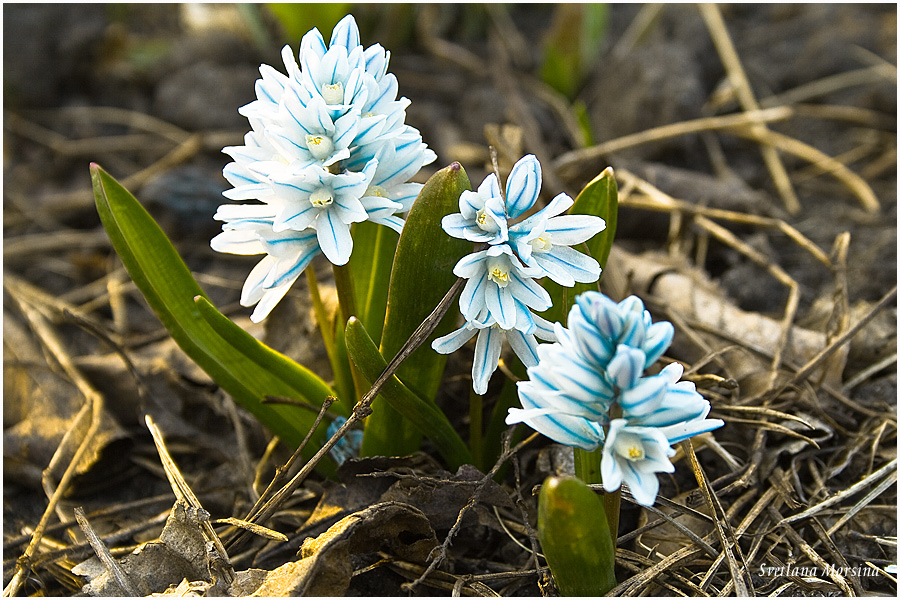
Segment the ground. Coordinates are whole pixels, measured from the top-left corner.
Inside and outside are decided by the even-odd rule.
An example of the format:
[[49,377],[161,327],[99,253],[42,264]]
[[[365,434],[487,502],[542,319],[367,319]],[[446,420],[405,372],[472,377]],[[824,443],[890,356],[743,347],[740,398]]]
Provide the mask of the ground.
[[[529,152],[544,165],[544,202],[562,191],[574,195],[606,167],[613,167],[620,192],[618,235],[601,286],[613,298],[639,293],[656,317],[673,321],[679,333],[666,359],[681,361],[726,427],[694,443],[702,488],[681,446],[675,475],[664,477],[655,513],[623,501],[615,594],[896,595],[896,580],[884,570],[896,564],[896,216],[897,13],[895,4],[724,5],[707,13],[693,5],[609,5],[605,30],[569,97],[540,80],[548,39],[567,39],[585,17],[565,5],[346,5],[358,17],[365,46],[378,42],[391,51],[390,68],[411,103],[406,117],[439,156],[416,180],[459,160],[476,186],[489,171],[489,145],[498,149],[502,169]],[[298,285],[263,326],[252,326],[237,298],[253,259],[216,254],[208,246],[220,226],[211,218],[225,191],[223,146],[240,144],[248,126],[236,109],[252,100],[260,62],[281,68],[280,50],[319,20],[325,33],[346,10],[337,4],[304,9],[297,25],[278,21],[263,5],[4,5],[4,584],[18,594],[74,595],[95,576],[86,542],[72,512],[79,506],[115,556],[174,552],[173,536],[202,522],[202,513],[179,510],[143,415],[151,413],[179,469],[212,519],[242,518],[289,453],[180,352],[130,282],[102,228],[92,198],[88,165],[95,161],[126,185],[149,208],[219,309],[276,348],[329,377],[304,284]],[[493,463],[449,473],[428,445],[417,456],[349,462],[335,482],[314,474],[265,525],[288,536],[288,543],[255,538],[229,552],[243,595],[258,588],[266,574],[298,564],[297,552],[347,514],[361,517],[319,544],[322,560],[267,591],[351,595],[551,595],[558,592],[535,549],[536,487],[549,475],[570,470],[571,454],[541,438],[508,455],[497,478],[485,478]],[[193,592],[217,594],[201,544],[200,558],[170,573],[151,558],[127,573],[143,595],[198,580]],[[469,349],[451,358],[438,402],[468,432]],[[504,382],[498,373],[485,399],[486,417]],[[157,538],[172,511],[164,545],[140,546]],[[702,543],[674,528],[678,504],[678,524],[692,528]],[[326,288],[329,269],[315,265]]]

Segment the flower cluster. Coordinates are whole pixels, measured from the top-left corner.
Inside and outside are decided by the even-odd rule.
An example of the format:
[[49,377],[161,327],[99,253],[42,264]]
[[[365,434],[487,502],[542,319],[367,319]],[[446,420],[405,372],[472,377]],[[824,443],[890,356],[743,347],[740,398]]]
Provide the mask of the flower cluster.
[[[632,296],[617,304],[598,292],[586,292],[578,297],[569,314],[568,329],[557,323],[555,327],[556,343],[538,346],[538,364],[528,369],[529,380],[518,383],[518,391],[523,409],[510,408],[506,424],[522,422],[557,442],[591,451],[603,445],[601,467],[604,488],[610,493],[626,482],[636,501],[651,506],[657,494],[659,485],[656,473],[674,471],[669,457],[673,455],[672,444],[724,425],[721,420],[707,418],[711,405],[697,392],[693,383],[680,380],[684,368],[678,363],[671,363],[655,375],[644,375],[644,371],[663,354],[671,342],[674,331],[669,322],[654,322],[640,299]],[[609,419],[615,405],[621,412],[621,417]]]
[[602,218],[586,215],[563,215],[575,202],[565,193],[557,195],[544,209],[516,222],[535,206],[541,187],[541,165],[533,155],[527,155],[515,164],[508,177],[504,197],[496,174],[490,174],[475,191],[464,191],[459,200],[460,212],[445,216],[441,226],[451,236],[488,245],[485,249],[466,256],[454,267],[454,274],[467,280],[458,304],[466,323],[459,329],[434,341],[432,347],[438,352],[446,354],[455,351],[477,334],[472,374],[475,393],[485,394],[491,376],[498,365],[504,339],[527,367],[538,364],[538,338],[552,342],[557,338],[552,325],[531,311],[544,311],[552,305],[549,295],[536,280],[545,277],[565,286],[596,281],[600,275],[600,267],[596,260],[575,250],[570,246],[584,242],[606,227]]
[[398,85],[395,76],[387,72],[389,53],[378,44],[363,49],[355,19],[349,14],[335,27],[328,47],[316,28],[302,37],[298,63],[287,45],[282,52],[286,75],[267,65],[260,66],[261,79],[256,82],[256,100],[238,110],[252,125],[243,145],[223,149],[234,160],[224,168],[224,176],[233,187],[223,194],[231,200],[258,200],[261,204],[221,205],[214,218],[224,222],[223,231],[210,242],[214,250],[238,254],[266,254],[250,274],[244,286],[240,303],[245,306],[257,305],[251,319],[257,323],[265,317],[319,252],[335,265],[347,264],[353,248],[350,225],[367,220],[401,231],[403,220],[399,215],[408,211],[422,186],[408,181],[421,167],[437,159],[415,128],[405,124],[406,98],[397,99]]

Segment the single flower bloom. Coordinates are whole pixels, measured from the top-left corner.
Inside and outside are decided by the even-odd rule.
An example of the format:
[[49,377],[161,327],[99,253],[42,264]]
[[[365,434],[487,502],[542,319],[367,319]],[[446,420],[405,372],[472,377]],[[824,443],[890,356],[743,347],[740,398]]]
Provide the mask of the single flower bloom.
[[377,147],[371,146],[375,151],[373,155],[367,159],[362,168],[367,170],[371,164],[375,164],[375,168],[370,178],[368,189],[360,200],[368,215],[368,220],[390,227],[399,233],[405,222],[398,214],[408,212],[423,187],[422,183],[412,183],[408,182],[423,166],[436,160],[436,154],[422,142],[421,136],[414,128],[406,126],[402,132],[384,140]]
[[461,312],[468,322],[484,318],[483,312],[485,308],[502,329],[511,329],[528,316],[523,314],[529,308],[539,312],[547,309],[553,304],[548,294],[533,278],[534,271],[525,267],[515,257],[509,245],[490,246],[485,250],[467,255],[458,262],[453,271],[457,276],[469,279],[460,294],[459,304]]
[[250,320],[257,323],[263,320],[282,298],[320,250],[315,229],[299,231],[289,230],[275,233],[273,226],[275,216],[273,207],[268,205],[224,205],[219,208],[214,218],[224,221],[223,232],[212,239],[211,246],[215,251],[243,255],[267,254],[253,269],[243,285],[240,301],[242,306],[256,306]]
[[442,227],[449,236],[474,242],[501,244],[508,241],[508,230],[504,202],[496,175],[492,173],[485,178],[476,191],[462,191],[459,200],[460,212],[447,215],[442,219]]
[[635,499],[640,505],[651,506],[655,501],[659,488],[658,472],[674,473],[674,467],[669,458],[675,454],[666,437],[660,429],[652,427],[632,426],[624,419],[613,419],[610,424],[604,445],[601,463],[601,473],[604,489],[609,493],[616,491],[624,481]]
[[347,264],[353,247],[350,227],[352,223],[366,221],[368,214],[360,199],[368,188],[368,176],[367,172],[334,174],[315,165],[310,165],[295,175],[286,173],[273,178],[274,195],[266,201],[276,209],[273,229],[276,233],[288,230],[302,231],[310,227],[316,231],[319,245],[330,262],[337,265]]
[[361,106],[366,104],[370,87],[366,85],[366,75],[374,82],[374,78],[366,72],[365,51],[361,44],[357,25],[352,15],[347,15],[334,27],[329,45],[327,47],[320,32],[315,28],[304,35],[301,41],[299,56],[300,68],[297,70],[285,61],[291,75],[300,80],[306,89],[313,91],[326,103],[332,116],[336,117],[347,112],[354,105]]
[[570,247],[587,241],[606,227],[605,221],[599,217],[588,215],[561,215],[575,204],[571,197],[563,193],[556,196],[545,208],[509,228],[509,243],[526,265],[539,267],[544,274],[560,285],[571,287],[578,283],[591,283],[598,280],[601,272],[600,265],[595,259]]

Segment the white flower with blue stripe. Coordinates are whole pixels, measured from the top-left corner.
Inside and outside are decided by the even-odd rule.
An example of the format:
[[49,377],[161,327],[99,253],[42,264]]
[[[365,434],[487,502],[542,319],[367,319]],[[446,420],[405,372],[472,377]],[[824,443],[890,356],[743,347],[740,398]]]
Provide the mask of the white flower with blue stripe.
[[459,299],[460,311],[467,321],[460,329],[434,341],[431,347],[440,353],[447,354],[455,351],[478,333],[473,364],[473,389],[480,395],[487,391],[489,379],[498,366],[504,339],[525,365],[537,364],[537,337],[546,341],[555,340],[555,333],[552,324],[530,311],[544,311],[552,305],[549,295],[531,276],[533,271],[520,263],[508,245],[502,244],[465,256],[454,268],[454,274],[467,280]]
[[[625,481],[638,503],[652,505],[658,491],[657,472],[671,472],[673,468],[668,458],[673,452],[670,445],[723,426],[722,420],[707,418],[711,407],[690,381],[680,381],[684,368],[678,363],[670,364],[654,375],[644,375],[645,369],[655,363],[668,347],[673,335],[672,325],[665,322],[654,323],[640,300],[633,296],[618,304],[596,292],[586,292],[578,297],[569,315],[569,329],[555,324],[556,343],[538,346],[538,364],[528,369],[529,380],[517,383],[522,408],[510,408],[506,424],[524,423],[557,442],[590,451],[603,446],[601,469],[605,490],[613,492]],[[609,419],[614,406],[620,408],[621,418]]]
[[223,232],[211,239],[211,247],[216,251],[241,255],[266,255],[251,271],[243,286],[240,301],[243,306],[256,306],[250,321],[260,322],[283,297],[320,250],[315,229],[289,230],[278,232],[274,231],[275,209],[272,205],[224,205],[219,207],[215,219],[224,221]]
[[546,310],[552,305],[550,297],[537,280],[546,276],[563,285],[572,286],[577,282],[594,282],[600,277],[600,266],[594,259],[568,247],[585,241],[606,227],[604,220],[588,215],[559,216],[574,204],[569,196],[560,193],[548,206],[531,216],[513,224],[533,208],[539,196],[542,180],[541,165],[535,156],[527,155],[515,163],[507,179],[504,194],[496,174],[489,174],[475,191],[464,191],[459,198],[460,212],[444,216],[441,227],[450,236],[489,246],[461,259],[454,268],[454,275],[468,279],[459,299],[460,310],[466,322],[460,329],[435,341],[432,346],[439,353],[452,353],[477,334],[473,372],[473,389],[480,394],[486,393],[489,378],[497,368],[504,339],[527,368],[537,366],[539,347],[537,340],[556,341],[556,333],[550,323],[532,312]]
[[[226,147],[223,151],[233,159],[222,172],[233,188],[223,193],[230,200],[257,200],[269,208],[260,209],[258,204],[223,206],[215,217],[226,222],[213,247],[223,252],[248,249],[246,224],[252,223],[259,242],[253,249],[269,248],[271,239],[302,239],[304,249],[287,272],[294,273],[296,265],[305,265],[319,252],[335,265],[347,264],[353,250],[351,224],[369,220],[401,232],[405,220],[400,216],[410,209],[423,184],[407,182],[425,165],[435,161],[436,155],[423,143],[418,130],[404,123],[409,100],[399,97],[396,76],[387,72],[389,55],[380,45],[363,48],[355,19],[349,14],[336,25],[328,45],[315,28],[302,39],[298,62],[288,45],[281,51],[286,74],[263,64],[255,86],[257,99],[238,110],[249,119],[252,130],[245,137],[243,146]],[[259,276],[264,266],[285,265],[284,255],[261,261],[254,270],[251,291],[242,296],[243,305],[263,302],[253,312],[253,320],[262,320],[290,286],[282,272]],[[268,217],[269,231],[259,218],[261,209]]]
[[476,191],[463,190],[459,200],[460,212],[447,215],[442,219],[442,227],[450,236],[474,242],[480,242],[492,244],[501,244],[508,241],[509,235],[503,196],[501,194],[497,176],[493,173],[488,175]]
[[[476,320],[468,321],[459,329],[433,341],[432,348],[441,354],[449,354],[456,351],[477,334],[472,371],[473,389],[478,394],[486,394],[491,377],[498,367],[504,341],[508,344],[513,351],[526,366],[537,366],[540,349],[545,346],[537,344],[537,338],[547,341],[555,341],[555,333],[551,324],[537,315],[528,313],[531,324],[522,323],[520,328],[515,327],[504,329],[490,315],[485,322]],[[483,314],[491,314],[485,307]],[[529,312],[524,307],[523,312]]]

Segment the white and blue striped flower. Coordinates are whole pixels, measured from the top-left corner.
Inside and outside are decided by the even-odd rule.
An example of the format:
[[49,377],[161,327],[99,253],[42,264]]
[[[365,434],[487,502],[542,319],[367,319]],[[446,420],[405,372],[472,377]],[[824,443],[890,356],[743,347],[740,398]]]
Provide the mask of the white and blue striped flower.
[[659,489],[659,482],[656,472],[674,472],[674,467],[669,458],[675,454],[664,434],[657,428],[631,425],[624,419],[614,419],[610,424],[603,451],[600,470],[604,488],[609,493],[616,491],[623,482],[627,483],[633,496],[638,503],[646,506],[653,505]]
[[211,247],[216,251],[241,255],[266,255],[251,271],[243,286],[240,301],[243,306],[256,306],[250,321],[260,322],[283,297],[316,255],[320,253],[316,230],[311,228],[300,231],[288,230],[278,232],[274,231],[275,209],[272,205],[224,205],[219,208],[214,218],[224,221],[223,232],[211,239]]
[[577,283],[590,283],[598,280],[602,269],[595,259],[570,247],[584,242],[606,228],[603,218],[589,215],[561,215],[574,204],[572,198],[563,193],[557,196],[545,207],[533,215],[509,228],[510,244],[525,264],[539,268],[545,275],[560,285],[571,287]]
[[[669,345],[673,331],[669,322],[654,323],[640,300],[633,296],[618,304],[595,291],[579,295],[569,315],[569,329],[555,324],[556,342],[538,347],[539,364],[528,368],[529,380],[517,383],[522,409],[510,408],[506,424],[524,423],[557,442],[590,451],[603,446],[601,468],[605,489],[612,492],[625,481],[640,504],[651,505],[658,491],[657,472],[671,472],[671,444],[723,426],[722,420],[707,418],[711,404],[697,392],[693,383],[680,380],[684,368],[673,362],[656,375],[644,375],[645,369],[658,359]],[[622,417],[610,420],[610,412],[617,405]]]
[[453,273],[468,280],[460,295],[459,306],[462,314],[467,321],[486,321],[485,309],[502,329],[522,328],[523,323],[532,323],[531,309],[541,312],[553,305],[549,295],[533,278],[534,271],[521,264],[508,245],[503,244],[464,256],[454,268]]
[[497,177],[493,173],[488,175],[476,191],[463,190],[459,200],[460,212],[447,215],[442,219],[442,227],[450,236],[474,242],[501,244],[509,240],[507,220],[504,203]]
[[468,255],[459,261],[453,271],[455,275],[468,279],[459,298],[460,309],[466,321],[461,328],[434,341],[431,348],[445,355],[455,351],[477,334],[472,373],[474,390],[481,395],[487,391],[489,379],[498,366],[503,344],[505,340],[526,366],[537,365],[539,347],[535,337],[548,341],[555,340],[554,328],[548,321],[532,313],[531,309],[542,311],[552,306],[549,295],[530,275],[530,271],[519,262],[508,245],[502,244]]
[[[369,220],[400,232],[404,223],[401,214],[408,211],[423,185],[407,182],[425,165],[436,160],[436,155],[424,144],[418,131],[404,122],[409,99],[399,98],[396,78],[387,71],[389,55],[379,44],[363,49],[355,19],[349,14],[335,26],[328,46],[316,28],[303,37],[297,61],[288,45],[281,51],[286,74],[263,64],[255,87],[257,99],[238,110],[249,119],[252,130],[245,137],[244,144],[223,149],[233,160],[222,172],[233,188],[222,194],[232,200],[257,200],[269,207],[262,210],[257,204],[222,207],[215,217],[226,222],[213,248],[225,252],[246,248],[246,240],[236,240],[235,222],[254,223],[254,231],[267,249],[266,240],[303,239],[302,269],[319,250],[335,265],[347,264],[352,252],[351,224]],[[241,303],[264,302],[253,313],[256,320],[264,318],[290,286],[282,277],[255,277]],[[262,261],[252,275],[259,275],[264,267],[285,263],[284,256]],[[260,209],[269,215],[268,228],[259,221]]]

